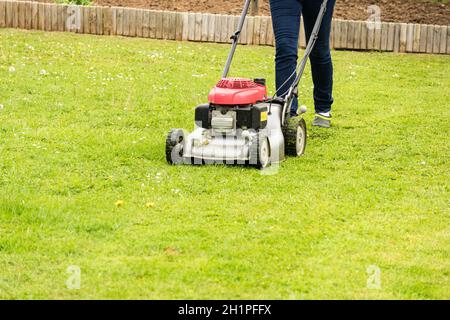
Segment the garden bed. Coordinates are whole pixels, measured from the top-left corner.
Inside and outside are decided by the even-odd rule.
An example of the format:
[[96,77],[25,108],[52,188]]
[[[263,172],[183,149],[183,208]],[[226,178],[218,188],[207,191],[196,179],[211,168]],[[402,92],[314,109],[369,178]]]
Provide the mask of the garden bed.
[[[400,22],[429,24],[450,25],[450,5],[448,0],[444,0],[445,3],[434,1],[408,0],[338,0],[336,6],[335,17],[350,20],[366,20],[368,17],[367,9],[369,5],[375,4],[380,7],[382,21],[389,22]],[[243,0],[186,0],[182,1],[166,0],[96,0],[95,3],[101,5],[123,6],[178,11],[188,11],[232,14],[239,14],[242,9]],[[270,14],[268,0],[262,0],[261,14],[266,15]]]

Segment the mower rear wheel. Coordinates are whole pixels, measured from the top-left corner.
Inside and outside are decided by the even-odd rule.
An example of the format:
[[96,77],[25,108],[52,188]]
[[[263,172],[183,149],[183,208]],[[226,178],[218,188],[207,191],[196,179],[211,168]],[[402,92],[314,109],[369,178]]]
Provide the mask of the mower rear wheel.
[[305,120],[303,118],[299,119],[295,117],[289,119],[286,125],[283,129],[285,140],[285,151],[286,155],[291,156],[300,156],[304,154],[306,146],[307,138],[307,132]]
[[166,159],[169,164],[176,165],[182,164],[184,163],[183,159],[183,155],[185,139],[185,135],[184,130],[180,129],[171,129],[168,134],[166,140]]
[[268,138],[265,134],[259,133],[255,138],[256,141],[253,142],[250,147],[250,159],[249,164],[255,166],[260,169],[264,169],[270,165],[270,147]]

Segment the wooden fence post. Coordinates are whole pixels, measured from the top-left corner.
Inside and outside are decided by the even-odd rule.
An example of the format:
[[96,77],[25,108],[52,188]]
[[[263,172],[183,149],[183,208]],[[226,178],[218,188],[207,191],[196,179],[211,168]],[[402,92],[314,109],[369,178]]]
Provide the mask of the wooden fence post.
[[6,26],[6,2],[1,1],[0,4],[0,28]]

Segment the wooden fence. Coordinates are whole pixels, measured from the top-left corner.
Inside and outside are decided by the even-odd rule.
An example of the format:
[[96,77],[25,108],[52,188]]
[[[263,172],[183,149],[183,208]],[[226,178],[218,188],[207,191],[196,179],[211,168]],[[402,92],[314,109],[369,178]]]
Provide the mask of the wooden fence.
[[[78,6],[19,1],[10,1],[0,0],[0,27],[50,31],[71,32],[102,35],[113,35],[186,41],[196,41],[226,43],[230,42],[230,35],[234,32],[239,20],[239,16],[201,13],[187,13],[147,10],[142,9],[115,7]],[[420,53],[450,54],[450,26],[397,23],[388,23],[384,22],[377,24],[360,21],[350,21],[335,19],[332,25],[331,46],[336,49],[367,50]],[[264,45],[274,45],[274,37],[272,27],[271,18],[267,16],[248,16],[240,40],[241,44]],[[302,26],[299,46],[305,47],[306,42]]]

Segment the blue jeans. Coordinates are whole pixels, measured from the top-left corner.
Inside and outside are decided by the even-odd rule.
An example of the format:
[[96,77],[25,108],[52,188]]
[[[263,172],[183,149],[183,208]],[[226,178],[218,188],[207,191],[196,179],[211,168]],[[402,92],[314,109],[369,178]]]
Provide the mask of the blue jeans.
[[[306,38],[308,42],[311,34],[323,0],[270,0],[270,4],[274,31],[276,43],[276,55],[275,59],[276,69],[276,87],[278,96],[284,96],[295,78],[294,75],[284,86],[283,84],[296,69],[298,57],[298,45],[301,15],[303,15]],[[337,0],[328,0],[327,8],[316,44],[310,56],[312,76],[314,87],[314,94],[315,112],[330,112],[333,101],[332,93],[333,85],[333,68],[330,50],[330,41],[331,23],[335,2]],[[298,102],[296,98],[292,105],[291,113],[296,113],[298,108]]]

